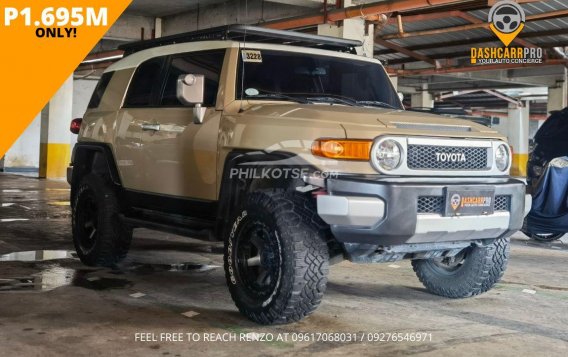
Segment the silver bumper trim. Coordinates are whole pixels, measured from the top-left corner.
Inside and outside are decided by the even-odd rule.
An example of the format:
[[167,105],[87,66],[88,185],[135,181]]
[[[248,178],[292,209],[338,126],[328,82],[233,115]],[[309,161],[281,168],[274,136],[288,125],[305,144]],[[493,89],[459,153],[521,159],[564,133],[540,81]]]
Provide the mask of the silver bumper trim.
[[509,228],[510,218],[510,212],[497,212],[491,215],[472,216],[452,217],[444,217],[440,215],[429,214],[427,215],[418,215],[415,234],[423,234],[436,232],[453,233],[463,231],[479,231],[499,229],[504,231]]
[[373,197],[357,197],[353,196],[345,197],[341,196],[319,195],[317,198],[317,210],[320,217],[327,223],[331,225],[370,227],[374,225],[384,218],[385,212],[385,202],[379,198]]

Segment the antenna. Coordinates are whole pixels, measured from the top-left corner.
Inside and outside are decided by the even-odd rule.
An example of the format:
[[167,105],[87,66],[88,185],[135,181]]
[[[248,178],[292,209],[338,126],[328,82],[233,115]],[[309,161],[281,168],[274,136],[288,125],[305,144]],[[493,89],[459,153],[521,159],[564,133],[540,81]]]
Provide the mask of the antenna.
[[[241,56],[240,60],[242,64],[241,79],[241,86],[240,101],[240,105],[239,112],[242,112],[243,110],[244,87],[245,75],[245,63],[242,59],[242,50],[244,49],[240,49],[239,57],[240,56]],[[245,26],[243,44],[245,50],[246,48],[247,33],[247,29]],[[245,16],[248,20],[248,0],[245,0]]]

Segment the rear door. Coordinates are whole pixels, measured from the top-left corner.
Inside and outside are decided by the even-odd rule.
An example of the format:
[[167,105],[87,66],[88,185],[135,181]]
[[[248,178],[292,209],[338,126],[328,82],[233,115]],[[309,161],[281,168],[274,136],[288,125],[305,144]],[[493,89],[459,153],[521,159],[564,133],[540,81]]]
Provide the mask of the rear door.
[[135,71],[129,85],[123,107],[119,110],[117,123],[115,152],[117,165],[120,172],[123,186],[128,190],[147,191],[147,185],[145,152],[142,141],[142,136],[147,124],[157,121],[154,116],[157,112],[153,110],[160,89],[167,56],[151,59],[141,64]]

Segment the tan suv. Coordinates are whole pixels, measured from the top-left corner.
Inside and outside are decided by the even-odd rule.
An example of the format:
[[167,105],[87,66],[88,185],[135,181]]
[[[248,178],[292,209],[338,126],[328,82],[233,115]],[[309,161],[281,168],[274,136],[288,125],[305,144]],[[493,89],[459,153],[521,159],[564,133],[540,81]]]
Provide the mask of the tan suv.
[[330,263],[344,259],[358,263],[376,263],[410,259],[416,274],[430,292],[452,298],[468,297],[488,291],[501,277],[508,261],[508,236],[521,228],[526,207],[524,182],[510,178],[511,152],[504,138],[495,131],[471,122],[405,111],[380,61],[355,55],[361,42],[236,25],[125,45],[126,57],[105,70],[83,119],[67,180],[72,185],[73,237],[78,255],[86,265],[115,266],[128,252],[133,228],[142,227],[225,242],[225,270],[230,293],[240,311],[254,321],[265,324],[295,322],[314,311],[324,295]]

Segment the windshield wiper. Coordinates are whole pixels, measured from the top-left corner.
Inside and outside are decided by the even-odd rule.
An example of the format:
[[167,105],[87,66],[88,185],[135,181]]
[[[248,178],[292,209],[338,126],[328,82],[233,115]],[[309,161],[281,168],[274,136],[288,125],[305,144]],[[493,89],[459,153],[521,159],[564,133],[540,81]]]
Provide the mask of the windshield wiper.
[[352,106],[358,106],[357,102],[353,100],[350,99],[331,96],[310,96],[309,99],[316,102],[324,102],[329,103],[342,104]]
[[307,99],[302,97],[296,97],[283,94],[279,93],[261,92],[261,93],[254,95],[247,96],[246,99],[265,98],[274,99],[278,99],[297,102],[303,104],[309,104],[312,102]]
[[384,102],[378,101],[358,101],[355,103],[365,106],[373,106],[385,108],[394,109],[398,110],[401,108],[398,108],[390,104]]

